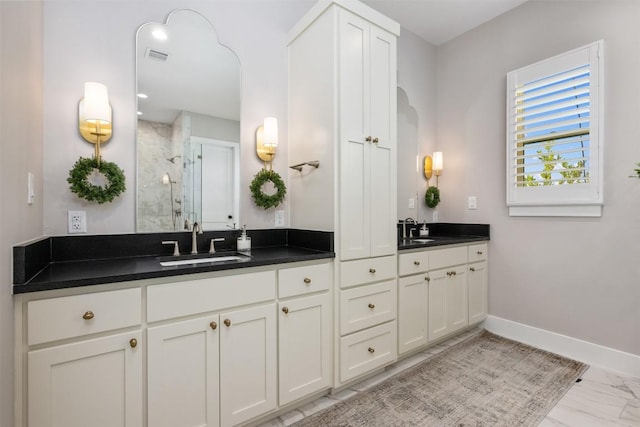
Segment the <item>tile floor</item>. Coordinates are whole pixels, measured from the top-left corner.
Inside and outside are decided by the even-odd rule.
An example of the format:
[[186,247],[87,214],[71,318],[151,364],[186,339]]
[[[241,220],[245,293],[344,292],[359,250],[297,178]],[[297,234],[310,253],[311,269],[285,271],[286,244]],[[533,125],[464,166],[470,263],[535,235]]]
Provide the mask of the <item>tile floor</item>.
[[[582,381],[574,385],[569,391],[547,415],[538,427],[607,427],[611,426],[640,427],[640,378],[635,378],[593,367],[590,367],[582,377]],[[447,348],[481,332],[481,328],[475,328],[462,334],[395,364],[379,374],[354,385],[336,394],[322,397],[306,405],[291,411],[260,425],[260,427],[281,427],[288,426],[316,412],[354,395],[398,373],[439,353]]]

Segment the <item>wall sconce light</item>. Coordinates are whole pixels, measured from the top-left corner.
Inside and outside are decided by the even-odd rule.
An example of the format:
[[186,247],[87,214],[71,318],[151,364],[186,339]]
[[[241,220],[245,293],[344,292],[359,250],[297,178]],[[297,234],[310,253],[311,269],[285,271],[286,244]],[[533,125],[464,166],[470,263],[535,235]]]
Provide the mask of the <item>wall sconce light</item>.
[[443,153],[441,152],[434,152],[433,155],[433,163],[432,170],[436,177],[436,188],[438,185],[438,179],[443,169]]
[[84,97],[79,104],[79,130],[83,138],[87,141],[95,145],[95,157],[99,165],[100,159],[100,144],[107,142],[112,137],[112,110],[109,104],[108,94],[106,86],[100,83],[92,82],[86,82],[84,85]]
[[258,157],[265,162],[265,169],[267,164],[272,165],[273,158],[275,155],[278,144],[278,129],[277,118],[273,117],[266,117],[264,120],[264,124],[257,129],[256,134],[256,149]]

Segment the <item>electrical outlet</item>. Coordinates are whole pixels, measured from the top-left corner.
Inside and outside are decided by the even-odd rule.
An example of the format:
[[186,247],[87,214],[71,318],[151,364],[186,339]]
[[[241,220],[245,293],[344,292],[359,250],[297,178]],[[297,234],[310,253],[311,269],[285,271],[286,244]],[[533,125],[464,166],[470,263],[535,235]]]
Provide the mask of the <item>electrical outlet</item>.
[[68,234],[81,233],[87,233],[86,224],[86,211],[68,211]]
[[284,227],[285,225],[285,211],[283,210],[276,210],[275,213],[275,227]]

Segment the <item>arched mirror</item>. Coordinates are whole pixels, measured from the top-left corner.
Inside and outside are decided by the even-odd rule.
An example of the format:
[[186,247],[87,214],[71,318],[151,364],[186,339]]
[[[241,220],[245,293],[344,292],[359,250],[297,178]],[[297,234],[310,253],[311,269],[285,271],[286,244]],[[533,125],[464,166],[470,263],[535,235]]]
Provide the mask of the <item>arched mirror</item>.
[[398,142],[397,159],[398,165],[397,190],[398,206],[397,210],[399,219],[411,218],[418,220],[424,215],[423,200],[424,194],[422,188],[427,189],[422,183],[418,142],[418,114],[414,107],[410,105],[408,95],[402,88],[397,87],[397,102],[398,106],[397,115]]
[[141,26],[137,33],[136,57],[137,65],[137,201],[136,228],[138,232],[178,231],[190,228],[196,220],[207,230],[223,229],[240,224],[239,213],[241,71],[239,61],[234,52],[219,43],[215,29],[205,17],[191,10],[178,10],[171,13],[165,23],[148,23]]

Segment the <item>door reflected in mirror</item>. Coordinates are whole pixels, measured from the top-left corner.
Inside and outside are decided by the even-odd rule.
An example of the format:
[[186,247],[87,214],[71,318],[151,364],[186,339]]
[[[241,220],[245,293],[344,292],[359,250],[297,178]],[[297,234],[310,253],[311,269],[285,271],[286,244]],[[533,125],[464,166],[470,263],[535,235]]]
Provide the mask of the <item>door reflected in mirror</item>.
[[191,10],[178,10],[171,13],[165,23],[148,23],[141,26],[137,34],[136,57],[137,69],[137,197],[136,230],[142,232],[176,231],[188,228],[197,220],[207,230],[223,229],[240,225],[239,199],[240,155],[240,99],[241,73],[239,61],[234,52],[219,43],[214,27],[205,17]]

